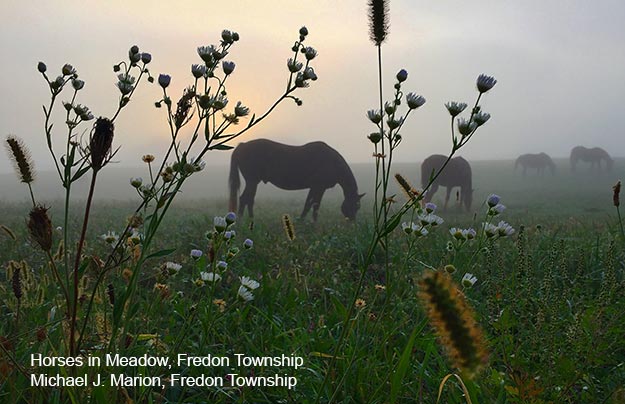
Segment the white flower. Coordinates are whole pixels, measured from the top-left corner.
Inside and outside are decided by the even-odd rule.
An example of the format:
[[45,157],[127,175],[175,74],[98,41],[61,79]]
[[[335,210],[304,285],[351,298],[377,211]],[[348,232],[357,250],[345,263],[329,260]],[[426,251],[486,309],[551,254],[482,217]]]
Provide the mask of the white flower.
[[466,235],[462,229],[453,227],[453,228],[450,229],[450,233],[455,239],[460,240],[466,240]]
[[492,216],[496,216],[500,214],[504,211],[506,207],[505,206],[501,204],[497,204],[489,209],[488,211],[488,215]]
[[138,230],[134,229],[132,229],[132,234],[127,238],[135,245],[139,244],[141,241],[142,235]]
[[476,231],[472,228],[471,228],[464,230],[466,238],[469,240],[474,240],[477,234]]
[[437,209],[437,205],[431,202],[429,202],[425,204],[425,209],[427,213],[432,213]]
[[106,243],[112,245],[117,243],[119,239],[119,236],[113,231],[108,231],[107,233],[100,236]]
[[190,256],[194,259],[199,259],[203,254],[202,250],[192,249],[190,253]]
[[382,118],[381,112],[378,110],[369,110],[367,113],[369,120],[375,124],[379,124]]
[[253,300],[254,296],[252,292],[247,288],[245,286],[241,285],[238,290],[238,296],[242,298],[244,301],[248,302]]
[[458,121],[458,128],[459,132],[464,136],[462,137],[470,135],[477,127],[477,125],[475,122],[471,121],[467,121],[467,120],[463,118],[459,118]]
[[428,214],[421,214],[419,215],[419,219],[422,225],[425,226],[429,225],[433,227],[440,225],[445,221],[440,217],[436,215],[431,213],[426,213]]
[[191,68],[192,74],[195,78],[199,78],[203,77],[206,73],[208,68],[204,65],[197,64],[193,64]]
[[291,73],[295,73],[301,70],[303,66],[303,63],[296,61],[291,58],[289,58],[287,62],[287,65],[288,69]]
[[414,232],[415,237],[419,238],[420,237],[424,237],[428,235],[429,234],[428,230],[424,227],[422,227],[417,230],[417,231]]
[[462,280],[462,284],[465,288],[469,288],[473,286],[476,283],[477,279],[474,275],[470,273],[466,273],[463,277]]
[[167,269],[170,274],[175,274],[179,272],[182,267],[182,265],[172,262],[166,262],[165,264],[165,268]]
[[259,282],[256,281],[246,276],[244,276],[240,278],[241,284],[249,289],[253,290],[258,288],[260,286]]
[[452,117],[454,117],[461,113],[467,106],[467,104],[465,103],[460,103],[453,101],[454,102],[449,102],[445,104],[445,106],[449,112]]
[[491,115],[488,113],[482,112],[478,112],[478,113],[474,115],[473,120],[477,125],[478,126],[480,126],[484,124],[490,119]]
[[402,225],[402,230],[407,234],[411,234],[412,232],[417,230],[417,225],[412,222],[403,222]]
[[477,88],[480,93],[484,93],[490,90],[497,82],[497,81],[494,77],[483,74],[478,75],[477,83],[476,81]]
[[500,221],[497,226],[497,231],[500,237],[504,237],[511,236],[515,232],[514,228],[507,223],[503,221]]
[[214,224],[215,230],[219,233],[223,232],[226,229],[227,225],[226,219],[224,217],[216,216],[214,219]]
[[498,234],[499,230],[498,227],[490,223],[483,223],[483,226],[484,232],[488,238],[491,238]]
[[420,107],[425,104],[426,100],[423,96],[414,94],[415,93],[408,93],[406,96],[406,100],[409,108],[411,109],[415,109]]
[[203,281],[214,282],[216,282],[220,280],[221,278],[221,276],[212,272],[202,272],[201,271],[200,276]]

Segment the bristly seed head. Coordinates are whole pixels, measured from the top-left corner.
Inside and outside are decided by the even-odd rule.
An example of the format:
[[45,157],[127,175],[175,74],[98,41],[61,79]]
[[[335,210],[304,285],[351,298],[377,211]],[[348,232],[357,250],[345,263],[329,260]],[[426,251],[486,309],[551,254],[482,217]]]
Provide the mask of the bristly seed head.
[[446,272],[440,271],[426,272],[419,282],[420,289],[419,297],[426,307],[428,317],[442,344],[446,349],[454,367],[459,368],[465,376],[471,377],[487,362],[488,357],[482,332],[475,320],[475,315],[472,309],[467,303],[464,295],[460,292]]
[[621,181],[619,180],[613,187],[613,203],[615,207],[619,207],[620,205],[620,197],[621,185]]
[[290,217],[287,213],[282,216],[282,220],[285,232],[289,241],[293,241],[296,237],[295,230],[294,226]]
[[10,135],[6,138],[7,148],[10,158],[14,165],[21,182],[29,184],[34,181],[34,171],[33,169],[34,165],[30,153],[24,144],[22,140],[12,135]]
[[48,209],[42,206],[36,206],[29,212],[29,220],[27,226],[30,234],[34,241],[45,251],[50,251],[52,246],[52,223],[47,213]]
[[415,200],[417,196],[413,191],[413,187],[412,186],[401,174],[397,173],[396,172],[395,177],[395,178],[397,182],[402,190],[410,200]]
[[369,6],[369,19],[370,39],[376,46],[380,46],[385,40],[388,34],[389,26],[389,4],[388,0],[369,0],[368,4]]
[[111,149],[114,132],[114,124],[107,118],[100,117],[96,121],[91,134],[90,143],[90,150],[92,166],[93,170],[96,171],[100,170],[106,163],[107,158],[111,155]]

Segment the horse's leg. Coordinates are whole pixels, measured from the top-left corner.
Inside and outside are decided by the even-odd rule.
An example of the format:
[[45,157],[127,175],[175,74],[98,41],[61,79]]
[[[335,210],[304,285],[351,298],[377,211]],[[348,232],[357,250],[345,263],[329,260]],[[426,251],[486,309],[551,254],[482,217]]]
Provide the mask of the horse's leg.
[[301,214],[300,219],[304,219],[310,209],[312,205],[313,199],[313,188],[311,188],[307,196],[303,210]]
[[253,209],[254,199],[257,191],[258,181],[248,180],[250,181],[246,181],[246,186],[243,192],[240,197],[239,208],[239,215],[241,216],[243,215],[245,206],[247,206],[250,218],[253,218]]
[[313,212],[313,221],[316,222],[318,217],[318,211],[320,207],[320,203],[324,193],[326,189],[322,188],[323,189],[311,189],[312,204]]
[[453,187],[454,186],[447,186],[446,189],[446,195],[444,205],[444,210],[448,209],[447,208],[450,197]]
[[427,192],[424,198],[424,200],[426,203],[430,202],[433,198],[434,195],[438,189],[439,185],[435,183],[434,182],[431,187]]

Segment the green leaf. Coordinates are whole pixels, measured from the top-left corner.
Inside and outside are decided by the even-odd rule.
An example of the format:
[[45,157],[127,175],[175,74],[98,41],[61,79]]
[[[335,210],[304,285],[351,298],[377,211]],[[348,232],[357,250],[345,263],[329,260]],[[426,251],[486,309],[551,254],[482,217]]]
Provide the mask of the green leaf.
[[405,376],[409,366],[414,344],[419,327],[415,326],[408,342],[404,349],[399,362],[395,371],[391,377],[391,385],[390,402],[395,403],[401,388],[403,380]]
[[385,228],[381,234],[380,233],[380,237],[383,237],[392,232],[399,224],[401,220],[402,216],[398,214],[390,221],[387,224]]
[[174,248],[172,249],[164,249],[151,254],[150,255],[146,257],[146,260],[153,258],[161,257],[169,255],[177,250]]

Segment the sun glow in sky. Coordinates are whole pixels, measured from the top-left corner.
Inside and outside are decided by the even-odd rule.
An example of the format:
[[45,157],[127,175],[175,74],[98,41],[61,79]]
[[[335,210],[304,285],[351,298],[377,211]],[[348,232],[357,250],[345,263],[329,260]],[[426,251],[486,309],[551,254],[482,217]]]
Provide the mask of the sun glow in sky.
[[[4,57],[0,69],[0,133],[20,135],[32,151],[37,167],[49,170],[52,162],[45,147],[42,106],[50,101],[47,86],[36,70],[37,61],[45,61],[53,77],[64,63],[72,63],[86,84],[79,101],[89,106],[96,116],[113,114],[118,97],[112,65],[126,57],[129,46],[136,44],[154,57],[149,67],[154,76],[164,72],[172,76],[171,95],[175,100],[192,81],[190,65],[201,62],[195,48],[218,42],[222,28],[238,31],[241,38],[227,57],[238,64],[228,86],[231,105],[240,100],[259,115],[283,92],[287,77],[286,61],[300,25],[308,26],[310,34],[306,42],[320,52],[313,64],[320,79],[296,95],[305,102],[301,107],[286,101],[265,122],[239,140],[264,137],[296,145],[322,139],[354,162],[370,161],[372,148],[365,136],[374,129],[364,114],[377,104],[377,52],[368,37],[366,1],[173,1],[65,1],[41,2],[5,1],[3,22],[0,26],[0,42]],[[461,154],[470,159],[513,158],[522,153],[545,151],[555,157],[567,156],[574,145],[600,146],[617,156],[624,155],[622,101],[625,90],[624,4],[616,1],[593,3],[579,0],[506,2],[488,1],[428,1],[394,0],[390,2],[390,33],[383,49],[385,92],[390,98],[395,73],[403,67],[410,73],[404,89],[424,95],[428,102],[411,117],[402,134],[404,141],[397,154],[398,161],[416,162],[433,153],[445,153],[450,149],[449,118],[443,104],[451,99],[471,103],[475,98],[475,78],[481,73],[493,75],[500,82],[483,100],[483,108],[493,117]],[[159,86],[144,84],[117,121],[115,144],[123,146],[117,158],[122,166],[139,166],[142,153],[163,154],[169,138],[164,110],[153,107],[161,95]],[[229,161],[229,152],[209,154],[207,164],[223,164]],[[54,132],[60,142],[64,135],[62,117],[56,121]],[[0,174],[12,170],[7,158],[0,158]]]

